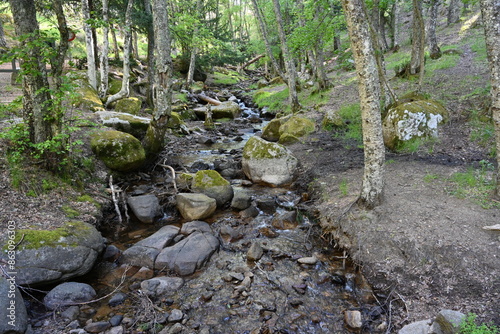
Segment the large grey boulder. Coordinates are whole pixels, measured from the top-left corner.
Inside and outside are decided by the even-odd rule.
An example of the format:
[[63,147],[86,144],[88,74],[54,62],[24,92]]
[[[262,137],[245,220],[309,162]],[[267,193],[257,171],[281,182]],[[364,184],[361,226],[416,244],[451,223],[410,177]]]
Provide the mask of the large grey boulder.
[[298,166],[298,160],[293,156],[289,150],[282,145],[265,141],[261,138],[253,136],[249,139],[243,150],[242,167],[246,176],[254,182],[267,184],[273,186],[280,186],[290,184],[293,180],[297,172]]
[[183,286],[184,282],[183,278],[177,277],[166,277],[157,277],[141,282],[141,288],[144,293],[149,296],[153,296],[155,297],[163,295],[172,295]]
[[103,125],[113,128],[116,130],[128,133],[141,140],[145,135],[151,121],[151,119],[146,117],[141,117],[126,113],[121,112],[107,111],[99,111],[95,113],[98,114]]
[[456,334],[460,332],[460,325],[462,321],[466,319],[466,315],[460,312],[452,310],[445,309],[440,311],[433,323],[438,325],[442,333],[443,334]]
[[436,101],[430,100],[418,100],[400,104],[388,110],[383,122],[383,136],[385,145],[390,149],[395,149],[402,142],[417,138],[438,137],[438,127],[446,121],[448,113],[446,109],[441,104]]
[[27,311],[21,294],[15,285],[15,279],[9,280],[0,275],[0,305],[2,305],[0,308],[0,334],[8,333],[11,334],[24,334],[28,327],[28,320]]
[[208,223],[201,221],[189,221],[191,222],[184,223],[181,228],[180,233],[184,235],[188,235],[194,233],[194,232],[213,233],[212,229]]
[[135,266],[144,266],[154,270],[154,263],[158,255],[163,248],[171,244],[179,232],[179,227],[168,225],[163,227],[152,235],[136,243],[136,244],[124,251],[120,259],[120,262],[129,264]]
[[144,164],[146,157],[144,149],[138,139],[127,133],[114,130],[104,131],[100,130],[92,134],[90,143],[92,150],[97,157],[104,162],[107,167],[113,170],[124,172],[128,172],[139,169]]
[[213,170],[199,170],[194,176],[192,181],[191,190],[196,193],[201,193],[215,199],[218,207],[220,207],[231,200],[233,196],[233,189],[229,182],[220,175],[217,171]]
[[[236,118],[241,110],[240,106],[236,102],[232,101],[226,101],[216,106],[211,106],[212,118],[214,119],[229,118],[233,119]],[[205,118],[206,112],[206,107],[202,107],[196,108],[194,110],[197,116],[201,118]]]
[[184,218],[188,220],[198,220],[210,217],[215,211],[217,206],[216,204],[216,200],[203,194],[195,193],[179,193],[176,197],[176,205],[179,211]]
[[155,268],[161,270],[165,269],[174,271],[179,275],[184,276],[193,274],[196,270],[201,268],[210,258],[213,253],[219,248],[219,240],[211,234],[207,233],[194,232],[173,246],[163,249],[156,259],[155,264]]
[[127,198],[127,202],[135,216],[143,223],[153,223],[154,219],[160,212],[160,206],[158,198],[153,194],[145,194],[147,195],[133,196]]
[[[59,228],[52,230],[18,230],[16,234],[19,239],[24,235],[23,239],[17,247],[16,256],[16,268],[17,272],[16,283],[22,285],[35,285],[52,283],[66,280],[86,274],[93,266],[98,256],[104,247],[104,241],[101,235],[92,225],[82,222],[68,222]],[[0,259],[7,261],[6,253],[0,251]],[[5,245],[5,240],[1,240],[0,245]]]
[[59,285],[54,288],[45,296],[43,301],[45,306],[50,310],[53,310],[78,303],[87,302],[95,298],[96,294],[95,290],[89,285],[84,283],[71,282],[67,282]]

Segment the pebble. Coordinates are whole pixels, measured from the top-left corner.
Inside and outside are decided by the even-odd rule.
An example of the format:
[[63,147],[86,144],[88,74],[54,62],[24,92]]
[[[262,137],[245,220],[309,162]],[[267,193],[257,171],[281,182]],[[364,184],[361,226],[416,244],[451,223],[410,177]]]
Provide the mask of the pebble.
[[119,326],[123,319],[123,316],[121,315],[116,315],[114,316],[109,320],[110,324],[114,327]]
[[346,327],[353,330],[357,330],[361,329],[362,325],[361,315],[360,311],[354,310],[349,310],[344,312],[344,320]]
[[111,324],[109,322],[105,321],[102,321],[98,322],[94,322],[89,324],[84,327],[85,331],[89,332],[90,333],[99,333],[104,331],[110,328],[111,326]]
[[80,314],[80,310],[78,306],[71,306],[61,313],[61,315],[62,317],[71,321],[76,320],[79,314]]
[[312,257],[303,257],[298,259],[297,262],[301,264],[305,264],[312,265],[316,264],[318,260],[317,259],[315,256],[310,256]]
[[253,242],[249,249],[247,253],[247,260],[252,261],[258,261],[262,257],[264,252],[259,242]]
[[121,304],[126,300],[127,296],[126,294],[119,292],[117,293],[111,297],[108,303],[109,306],[113,307],[117,306]]
[[183,313],[181,310],[177,309],[173,309],[170,314],[168,318],[168,322],[177,322],[181,321],[183,317]]

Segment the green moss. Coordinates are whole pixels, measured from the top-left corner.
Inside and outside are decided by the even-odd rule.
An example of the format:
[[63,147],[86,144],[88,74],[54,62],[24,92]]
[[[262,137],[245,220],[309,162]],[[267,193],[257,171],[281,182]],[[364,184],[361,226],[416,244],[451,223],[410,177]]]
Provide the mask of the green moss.
[[220,175],[217,171],[213,170],[203,170],[197,172],[194,176],[192,182],[192,188],[199,189],[204,189],[209,187],[220,186],[226,186],[230,183]]
[[300,141],[298,137],[291,134],[286,133],[286,134],[281,135],[279,140],[278,143],[283,145],[292,144]]
[[232,71],[228,71],[231,73],[227,74],[221,73],[217,71],[213,73],[213,80],[215,84],[224,85],[232,85],[236,84],[241,80],[240,75],[236,72]]
[[101,100],[99,98],[96,90],[90,85],[86,79],[77,79],[75,82],[78,87],[76,102],[77,107],[88,109],[95,112],[96,111],[105,110]]
[[122,85],[122,81],[114,78],[109,78],[108,87],[108,94],[111,95],[117,94],[121,89]]
[[312,120],[305,118],[294,116],[288,120],[284,123],[283,123],[279,129],[279,132],[282,137],[285,134],[292,135],[296,137],[300,137],[305,136],[315,131],[315,124]]
[[[65,247],[69,246],[74,247],[78,245],[69,241],[67,237],[76,236],[85,233],[89,230],[90,227],[84,223],[75,221],[77,222],[67,222],[62,227],[52,230],[36,230],[24,229],[16,230],[15,243],[18,244],[17,248],[18,250],[29,249],[37,249],[41,247],[54,247],[58,246]],[[4,251],[7,246],[4,246]]]
[[179,113],[175,112],[171,112],[171,115],[168,121],[167,126],[167,127],[175,129],[179,128],[183,123],[182,119]]
[[99,208],[101,207],[100,203],[99,203],[92,197],[89,195],[85,194],[77,197],[76,200],[78,202],[86,202],[94,204],[97,208]]
[[283,157],[287,155],[286,149],[282,146],[278,144],[265,141],[265,140],[255,137],[251,137],[246,144],[243,151],[243,158],[250,159],[272,159],[279,158]]
[[138,114],[142,106],[142,101],[139,99],[135,97],[129,97],[131,98],[127,98],[121,99],[116,103],[115,110],[119,112],[122,112],[134,115]]
[[253,93],[253,99],[260,108],[267,107],[271,113],[276,113],[290,110],[290,107],[287,105],[288,101],[289,91],[285,84],[279,86],[269,87],[258,90]]
[[80,214],[77,210],[68,205],[63,205],[61,208],[61,209],[65,214],[68,218],[75,218],[79,216]]

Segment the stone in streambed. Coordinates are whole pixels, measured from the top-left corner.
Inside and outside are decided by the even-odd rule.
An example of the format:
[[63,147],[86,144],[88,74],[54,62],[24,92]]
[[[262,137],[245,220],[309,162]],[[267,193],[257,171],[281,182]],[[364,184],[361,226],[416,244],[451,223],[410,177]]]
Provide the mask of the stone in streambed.
[[188,220],[197,220],[204,219],[209,217],[215,212],[217,205],[216,200],[204,194],[196,193],[180,193],[176,195],[177,207],[183,217]]

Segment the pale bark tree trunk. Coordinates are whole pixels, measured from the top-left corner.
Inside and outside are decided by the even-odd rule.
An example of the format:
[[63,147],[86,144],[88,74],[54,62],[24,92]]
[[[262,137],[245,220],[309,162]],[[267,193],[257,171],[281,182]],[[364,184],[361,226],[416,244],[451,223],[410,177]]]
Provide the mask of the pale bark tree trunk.
[[116,34],[114,26],[113,28],[112,26],[111,33],[113,43],[113,47],[114,57],[115,61],[119,61],[119,49]]
[[[152,88],[154,85],[154,62],[155,64],[154,55],[154,48],[155,50],[154,42],[155,44],[154,37],[154,32],[152,23],[149,23],[147,29],[147,33],[148,47],[147,51],[148,77],[148,81],[149,83],[147,91],[147,99],[148,103],[152,106],[154,105],[152,95]],[[144,5],[145,11],[147,15],[152,17],[151,0],[144,0]]]
[[439,7],[440,3],[440,0],[431,0],[431,3],[429,19],[427,32],[429,48],[430,52],[430,59],[436,59],[440,58],[442,54],[437,41],[436,31],[438,12]]
[[425,26],[422,14],[422,5],[421,0],[413,0],[413,11],[412,34],[412,49],[409,70],[410,75],[420,74],[419,90],[421,86],[421,82],[423,78],[425,55]]
[[[190,88],[193,83],[194,74],[196,66],[196,56],[198,51],[198,47],[196,44],[198,43],[197,38],[199,27],[198,25],[202,23],[201,22],[197,22],[195,27],[194,28],[192,39],[192,47],[191,51],[189,68],[187,76],[187,80],[186,82],[188,89]],[[202,9],[203,1],[204,0],[197,0],[196,8],[197,18],[198,19],[200,19],[201,15],[200,14]]]
[[53,0],[53,8],[55,12],[58,23],[58,28],[60,35],[60,40],[56,56],[52,61],[51,66],[52,76],[55,82],[56,90],[60,90],[62,86],[62,75],[66,56],[69,45],[69,30],[67,26],[66,18],[63,9],[62,0]]
[[278,29],[281,47],[284,59],[286,71],[287,71],[286,76],[287,76],[289,92],[289,101],[291,108],[292,113],[298,112],[300,108],[297,92],[297,75],[295,66],[294,61],[288,48],[286,35],[284,29],[284,27],[279,0],[273,0],[274,10],[276,18]]
[[486,43],[486,45],[490,71],[491,93],[492,102],[491,106],[494,124],[495,125],[496,145],[496,157],[497,161],[496,182],[496,195],[500,197],[500,2],[497,0],[480,0]]
[[89,4],[89,0],[82,0],[82,10],[84,21],[83,25],[85,34],[86,49],[87,57],[87,74],[89,83],[93,88],[97,90],[97,82],[96,63],[96,59],[97,55],[95,53],[93,32],[90,23],[91,17]]
[[461,2],[460,0],[450,0],[447,16],[447,24],[450,25],[456,23],[460,20]]
[[123,98],[127,97],[129,94],[130,65],[131,45],[131,35],[132,37],[131,25],[132,23],[131,16],[133,5],[134,0],[128,0],[125,18],[125,34],[124,43],[123,66],[123,73],[122,84],[121,88],[119,92],[111,96],[109,96],[105,104],[107,108],[111,103]]
[[3,48],[7,47],[7,44],[5,38],[5,34],[4,32],[2,19],[0,17],[0,47]]
[[132,38],[131,40],[133,57],[138,60],[139,58],[138,38],[138,35],[136,31],[133,31],[132,34]]
[[49,86],[45,64],[41,58],[41,53],[40,49],[35,41],[39,36],[39,26],[36,17],[36,12],[35,5],[33,0],[10,0],[10,4],[15,26],[15,31],[18,36],[28,36],[21,44],[28,49],[25,58],[20,59],[20,65],[22,73],[23,101],[23,119],[29,128],[30,138],[31,143],[41,143],[53,138],[58,127],[57,120],[51,112],[51,97],[48,91]]
[[390,48],[393,49],[398,49],[400,45],[400,34],[399,23],[400,17],[399,19],[400,12],[399,0],[395,0],[392,6],[391,10],[390,31],[389,36],[390,34],[391,43]]
[[155,72],[155,86],[153,91],[154,103],[154,111],[152,120],[143,141],[143,145],[150,159],[156,156],[163,148],[164,139],[167,123],[171,115],[172,93],[172,78],[173,68],[171,54],[171,40],[169,28],[169,23],[168,12],[163,0],[152,0],[153,25],[155,40],[155,57],[156,61]]
[[264,41],[267,55],[271,63],[274,70],[279,76],[285,80],[286,78],[284,74],[281,70],[276,59],[273,54],[270,43],[268,39],[268,34],[266,26],[262,14],[258,5],[257,0],[251,0],[254,8],[254,12],[258,20],[262,37]]
[[384,173],[385,151],[382,134],[380,99],[380,81],[371,34],[365,7],[363,0],[342,0],[342,4],[346,18],[357,73],[362,117],[365,166],[361,193],[359,203],[369,208],[375,207],[382,201],[384,184],[383,171]]
[[108,90],[108,85],[109,61],[108,57],[109,49],[109,24],[108,26],[109,19],[109,15],[108,0],[102,0],[102,18],[105,23],[103,29],[103,38],[101,50],[100,65],[100,83],[99,96],[102,100],[107,94]]

